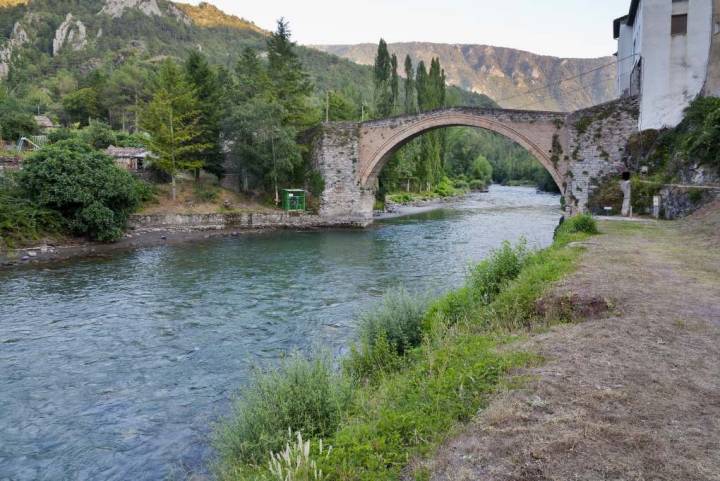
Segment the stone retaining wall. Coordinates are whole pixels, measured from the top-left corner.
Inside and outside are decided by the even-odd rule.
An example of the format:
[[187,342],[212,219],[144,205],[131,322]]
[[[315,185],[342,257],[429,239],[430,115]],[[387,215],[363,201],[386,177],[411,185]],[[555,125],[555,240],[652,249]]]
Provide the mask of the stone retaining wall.
[[162,214],[144,215],[140,214],[132,215],[129,220],[129,226],[134,229],[149,230],[153,229],[160,230],[173,230],[202,231],[242,229],[261,229],[284,228],[308,229],[318,227],[340,226],[343,224],[334,224],[317,215],[311,214],[265,213],[236,213],[231,214]]

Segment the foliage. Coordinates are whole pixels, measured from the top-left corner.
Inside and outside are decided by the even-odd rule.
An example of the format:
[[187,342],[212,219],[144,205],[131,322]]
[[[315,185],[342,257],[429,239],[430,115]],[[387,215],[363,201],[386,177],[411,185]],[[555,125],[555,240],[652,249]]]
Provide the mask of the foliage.
[[492,166],[488,160],[483,155],[478,155],[474,161],[472,165],[471,176],[473,180],[481,181],[486,186],[490,184],[492,180],[493,170]]
[[73,123],[78,123],[81,125],[88,125],[92,119],[100,117],[100,109],[98,96],[98,92],[94,89],[89,87],[80,89],[64,96],[62,100],[62,104],[66,121]]
[[358,345],[353,348],[345,366],[349,373],[358,378],[372,377],[378,373],[398,366],[397,360],[409,351],[419,345],[422,339],[422,322],[426,308],[425,303],[418,298],[410,295],[405,289],[400,288],[386,293],[381,303],[375,310],[365,313],[360,317],[359,328],[360,339]]
[[331,361],[324,356],[311,360],[296,354],[282,362],[278,368],[264,372],[258,372],[236,402],[231,420],[222,425],[216,436],[215,445],[223,462],[229,464],[241,462],[255,464],[263,462],[270,452],[277,452],[291,440],[291,432],[298,432],[307,439],[319,439],[328,437],[334,433],[341,421],[342,414],[348,406],[350,391],[348,383],[334,372]]
[[42,235],[62,232],[64,222],[57,212],[42,207],[23,195],[10,177],[0,177],[0,250],[4,247],[11,247],[39,239]]
[[720,98],[708,97],[701,97],[692,102],[686,111],[684,121],[679,128],[687,132],[682,146],[689,156],[713,168],[720,173],[720,135]]
[[27,107],[13,97],[0,95],[0,139],[15,141],[24,136],[29,136],[35,134],[38,128],[32,115],[27,111]]
[[558,230],[559,234],[564,235],[570,235],[580,233],[595,235],[599,233],[598,227],[596,222],[590,214],[580,214],[572,217],[564,222]]
[[94,150],[86,144],[77,140],[65,140],[48,146],[34,153],[27,159],[19,176],[19,185],[25,197],[39,207],[56,211],[64,218],[71,231],[77,235],[86,235],[93,239],[101,241],[113,241],[121,236],[129,215],[140,204],[142,192],[139,183],[128,173],[117,167],[112,159]]
[[108,125],[98,121],[91,121],[89,126],[79,131],[79,138],[86,143],[96,149],[101,150],[108,148],[111,145],[115,145],[117,142],[116,134]]
[[438,183],[435,188],[433,192],[442,198],[450,197],[455,196],[460,194],[461,192],[456,189],[453,182],[449,178],[445,176]]
[[[590,194],[588,200],[588,208],[590,212],[596,215],[619,215],[621,211],[624,196],[620,187],[621,177],[617,176],[607,176]],[[612,211],[608,212],[604,209],[609,206]]]
[[[295,442],[287,444],[284,451],[271,454],[269,464],[269,473],[273,481],[322,481],[325,479],[322,470],[318,469],[317,463],[313,456],[316,453],[311,451],[311,442],[303,440],[302,434],[299,431]],[[328,457],[333,448],[326,449],[321,439],[317,446],[317,455],[320,459]]]
[[184,74],[172,60],[165,60],[162,65],[156,81],[156,91],[150,103],[146,106],[141,119],[142,127],[151,134],[147,144],[155,156],[153,160],[153,167],[171,176],[173,184],[173,198],[175,198],[175,180],[180,170],[193,170],[203,168],[203,163],[200,153],[205,151],[209,147],[202,143],[201,135],[199,102],[195,91],[187,81]]
[[220,192],[219,188],[213,185],[209,185],[203,182],[196,182],[194,185],[194,196],[198,201],[203,202],[212,202],[216,200],[219,196]]
[[210,65],[206,57],[198,51],[192,51],[185,62],[185,74],[197,97],[198,105],[198,125],[200,129],[196,141],[204,146],[204,149],[196,153],[204,169],[220,178],[224,173],[223,161],[224,161],[221,144],[221,115],[223,111],[222,92],[217,73]]

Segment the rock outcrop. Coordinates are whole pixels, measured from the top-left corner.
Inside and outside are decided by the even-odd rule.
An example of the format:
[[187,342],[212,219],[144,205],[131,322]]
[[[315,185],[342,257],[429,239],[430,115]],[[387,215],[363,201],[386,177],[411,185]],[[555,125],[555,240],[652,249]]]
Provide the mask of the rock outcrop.
[[69,12],[64,22],[60,25],[56,31],[53,43],[53,56],[58,55],[63,48],[69,48],[75,51],[82,50],[87,44],[87,30],[82,21],[76,19]]
[[[389,50],[397,55],[401,64],[406,55],[410,55],[416,65],[421,59],[428,65],[432,57],[439,57],[450,84],[488,96],[497,101],[502,107],[523,109],[573,111],[606,102],[615,98],[615,63],[613,57],[590,59],[561,58],[541,55],[514,49],[482,45],[442,44],[419,42],[389,44]],[[317,49],[343,57],[360,64],[373,65],[377,47],[374,43],[373,44],[315,46]],[[561,85],[556,84],[561,80],[570,78]],[[555,85],[548,89],[541,89],[548,85]],[[592,73],[576,77],[585,72]]]
[[122,16],[127,9],[136,9],[149,16],[164,16],[156,0],[105,0],[105,4],[99,13],[102,14],[108,15],[114,18],[118,18]]
[[8,76],[13,53],[15,49],[29,42],[29,35],[20,22],[16,22],[15,24],[10,38],[4,46],[0,47],[0,79],[4,79]]

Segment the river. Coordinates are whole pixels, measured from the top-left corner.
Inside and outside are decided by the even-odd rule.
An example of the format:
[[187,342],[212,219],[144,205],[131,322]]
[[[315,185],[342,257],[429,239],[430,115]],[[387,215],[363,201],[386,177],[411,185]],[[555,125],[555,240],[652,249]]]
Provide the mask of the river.
[[477,194],[437,210],[379,221],[369,229],[302,232],[279,231],[131,251],[105,259],[86,259],[40,267],[0,271],[0,480],[158,480],[183,477],[184,471],[202,471],[211,455],[209,437],[211,424],[228,411],[230,398],[246,381],[253,367],[271,364],[288,351],[322,347],[341,355],[354,335],[356,314],[372,305],[388,287],[403,285],[413,292],[436,294],[461,284],[469,265],[478,261],[504,241],[525,237],[532,247],[548,246],[560,216],[558,196],[537,193],[532,189],[493,186],[488,194]]

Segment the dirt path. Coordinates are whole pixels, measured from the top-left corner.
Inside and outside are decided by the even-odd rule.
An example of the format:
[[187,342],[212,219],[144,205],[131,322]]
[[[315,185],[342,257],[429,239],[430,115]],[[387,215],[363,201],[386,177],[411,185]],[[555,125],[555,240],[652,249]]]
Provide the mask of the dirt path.
[[543,366],[520,373],[530,379],[523,389],[499,394],[468,428],[444,445],[429,466],[432,480],[474,481],[615,480],[720,481],[720,236],[720,205],[691,220],[680,223],[646,224],[607,222],[600,225],[605,234],[591,239],[578,272],[557,287],[556,293],[576,292],[580,297],[601,297],[612,301],[612,312],[601,319],[556,328],[532,337],[528,347],[541,353],[548,360]]

